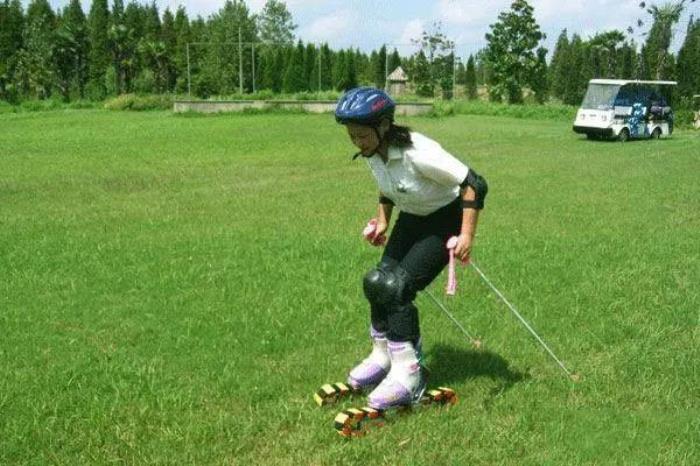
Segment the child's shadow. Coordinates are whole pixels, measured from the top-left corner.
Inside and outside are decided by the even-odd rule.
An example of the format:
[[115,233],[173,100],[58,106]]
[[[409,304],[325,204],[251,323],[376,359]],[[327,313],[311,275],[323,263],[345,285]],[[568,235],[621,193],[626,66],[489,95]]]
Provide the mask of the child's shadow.
[[488,377],[498,383],[490,392],[490,396],[486,404],[509,389],[515,384],[529,378],[528,374],[511,370],[507,361],[500,356],[488,350],[471,350],[459,349],[441,344],[431,348],[430,355],[429,374],[431,386],[448,386],[454,383],[463,382],[470,379],[480,377]]

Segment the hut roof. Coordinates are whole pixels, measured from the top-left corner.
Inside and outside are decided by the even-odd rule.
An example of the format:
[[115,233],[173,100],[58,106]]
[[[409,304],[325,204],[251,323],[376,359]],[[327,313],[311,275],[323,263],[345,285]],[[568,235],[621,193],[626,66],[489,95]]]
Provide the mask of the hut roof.
[[388,76],[387,80],[397,82],[407,82],[408,78],[405,72],[400,65]]

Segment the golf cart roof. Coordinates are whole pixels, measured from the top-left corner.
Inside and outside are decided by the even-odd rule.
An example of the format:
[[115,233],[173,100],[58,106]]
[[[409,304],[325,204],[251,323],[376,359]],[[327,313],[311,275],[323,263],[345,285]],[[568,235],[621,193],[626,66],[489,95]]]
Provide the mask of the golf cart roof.
[[593,79],[589,81],[589,84],[617,85],[622,86],[628,84],[635,84],[658,85],[675,85],[679,84],[675,81],[656,81],[634,80],[605,79]]

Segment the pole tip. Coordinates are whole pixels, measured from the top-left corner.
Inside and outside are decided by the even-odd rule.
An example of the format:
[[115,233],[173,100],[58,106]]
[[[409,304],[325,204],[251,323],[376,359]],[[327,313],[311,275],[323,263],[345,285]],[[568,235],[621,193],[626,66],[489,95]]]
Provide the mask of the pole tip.
[[574,382],[579,382],[581,379],[581,375],[578,373],[573,373],[570,375],[570,379]]
[[474,348],[478,350],[482,348],[483,344],[482,340],[480,339],[475,339],[474,341],[473,339],[473,344]]

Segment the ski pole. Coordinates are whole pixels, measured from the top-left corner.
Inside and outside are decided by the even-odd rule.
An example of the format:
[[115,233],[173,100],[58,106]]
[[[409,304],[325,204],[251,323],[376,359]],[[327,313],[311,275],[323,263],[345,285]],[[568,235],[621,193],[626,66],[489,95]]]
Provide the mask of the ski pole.
[[[482,279],[491,289],[506,305],[522,324],[535,338],[546,351],[554,360],[571,381],[578,381],[581,377],[576,373],[570,372],[562,362],[517,310],[493,284],[488,278],[474,262],[470,260],[468,264],[472,266]],[[456,242],[451,242],[450,244],[456,244]]]
[[461,332],[469,339],[474,348],[479,349],[482,345],[481,340],[473,337],[459,322],[447,309],[441,302],[436,299],[430,291],[426,289],[424,291],[427,296],[442,310]]

